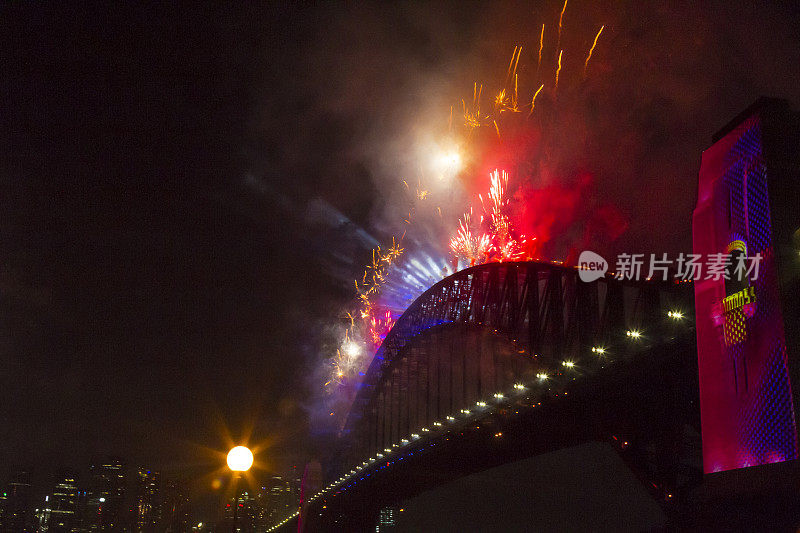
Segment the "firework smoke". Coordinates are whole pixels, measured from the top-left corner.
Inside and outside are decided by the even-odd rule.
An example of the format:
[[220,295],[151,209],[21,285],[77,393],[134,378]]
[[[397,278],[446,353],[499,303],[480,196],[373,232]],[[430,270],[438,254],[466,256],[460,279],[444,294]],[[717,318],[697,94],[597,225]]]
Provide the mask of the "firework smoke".
[[[542,67],[545,44],[543,24],[538,43],[536,73],[527,99],[520,99],[521,71],[529,67],[521,60],[524,46],[514,46],[500,87],[490,99],[485,95],[483,83],[473,82],[470,97],[460,100],[461,122],[455,121],[451,105],[447,122],[450,149],[429,157],[439,168],[426,171],[420,166],[418,176],[397,179],[404,187],[405,206],[402,210],[402,229],[392,237],[392,244],[385,249],[376,246],[361,278],[355,280],[355,305],[344,314],[348,321],[334,354],[327,359],[329,376],[325,383],[328,393],[341,404],[340,397],[352,397],[374,353],[391,327],[411,301],[429,286],[456,269],[491,261],[512,261],[538,258],[558,227],[573,220],[579,206],[572,200],[574,187],[559,188],[561,177],[552,177],[561,170],[550,154],[556,140],[548,137],[557,113],[555,96],[563,70],[563,50],[558,50],[549,97],[543,105],[549,108],[541,118],[535,112],[538,97],[546,88],[548,82],[537,78],[548,69]],[[417,256],[416,244],[426,240],[447,244],[446,250],[434,248],[424,263]],[[463,193],[447,196],[447,189],[437,188],[445,177],[450,180],[450,189],[457,182],[463,187]],[[582,66],[585,73],[602,31],[596,33]],[[459,218],[450,218],[450,212],[460,202],[473,205]],[[559,16],[556,48],[560,46],[564,15],[567,5],[565,1]],[[488,173],[489,181],[479,177],[482,165],[497,165]],[[464,169],[453,168],[465,155],[468,163]],[[514,181],[505,169],[506,165],[513,170]],[[577,190],[585,190],[588,184],[581,182]],[[336,421],[343,421],[344,413],[339,412]],[[442,233],[451,235],[442,240]],[[519,101],[531,101],[526,106]]]
[[[714,38],[703,29],[720,16],[746,43],[760,40],[744,23],[725,15],[723,7],[695,8],[679,22],[664,6],[650,5],[647,10],[609,3],[587,6],[560,1],[547,4],[534,17],[514,3],[493,6],[492,13],[477,16],[463,35],[441,17],[371,17],[360,27],[369,34],[391,33],[396,20],[405,19],[403,31],[423,35],[426,42],[423,55],[388,55],[372,43],[361,50],[326,43],[355,57],[341,87],[326,91],[326,110],[370,119],[357,133],[358,146],[347,155],[365,163],[377,198],[366,226],[384,250],[395,239],[402,242],[403,254],[389,269],[374,304],[381,317],[387,309],[395,321],[413,298],[454,268],[453,238],[471,236],[456,268],[505,256],[569,262],[577,250],[589,248],[611,256],[620,251],[642,251],[654,234],[671,251],[689,234],[674,224],[656,222],[671,220],[675,212],[690,213],[695,160],[685,154],[698,154],[715,128],[751,101],[756,89],[720,108],[713,99],[719,80],[730,80],[721,59],[732,45],[747,64],[764,63],[764,72],[787,70],[765,68],[771,60],[742,45]],[[507,223],[522,255],[478,244],[476,238],[492,235],[489,174],[496,169],[507,173],[499,230]],[[323,351],[328,360],[341,346],[351,306],[336,314],[338,338]],[[442,162],[456,152],[462,169],[456,173],[441,173]],[[389,92],[401,95],[390,101],[363,97]],[[361,268],[351,278],[348,287],[356,300],[353,278],[363,281]],[[628,219],[644,217],[652,222],[629,227]],[[368,266],[374,244],[359,255]],[[348,34],[335,28],[333,40]],[[372,342],[367,328],[360,342]],[[409,198],[413,198],[413,217],[409,218]],[[463,215],[472,210],[468,223]]]

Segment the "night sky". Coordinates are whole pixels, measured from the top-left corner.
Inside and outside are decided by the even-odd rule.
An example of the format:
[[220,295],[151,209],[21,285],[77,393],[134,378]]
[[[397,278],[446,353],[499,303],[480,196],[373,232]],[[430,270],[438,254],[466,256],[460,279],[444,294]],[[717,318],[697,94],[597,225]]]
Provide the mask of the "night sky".
[[[321,359],[324,327],[352,296],[352,285],[370,251],[358,228],[382,242],[392,233],[387,185],[409,175],[407,147],[422,125],[446,123],[450,105],[471,92],[474,80],[491,84],[503,72],[514,44],[534,45],[542,22],[553,23],[561,2],[467,3],[294,7],[280,3],[220,7],[73,3],[6,3],[0,10],[0,412],[0,481],[17,468],[31,468],[41,480],[60,467],[84,468],[93,457],[111,453],[137,463],[200,477],[220,466],[209,450],[225,450],[227,435],[271,444],[262,462],[272,469],[302,463],[320,444],[308,418],[317,385],[308,377]],[[604,23],[580,117],[584,151],[574,156],[596,173],[593,195],[612,203],[628,219],[628,229],[614,245],[627,251],[689,251],[691,214],[700,155],[715,131],[762,94],[800,101],[800,14],[794,3],[754,5],[743,2],[584,2],[570,1],[563,34],[580,51]],[[322,227],[312,216],[322,206],[341,223]],[[331,257],[347,257],[351,265],[333,272]]]

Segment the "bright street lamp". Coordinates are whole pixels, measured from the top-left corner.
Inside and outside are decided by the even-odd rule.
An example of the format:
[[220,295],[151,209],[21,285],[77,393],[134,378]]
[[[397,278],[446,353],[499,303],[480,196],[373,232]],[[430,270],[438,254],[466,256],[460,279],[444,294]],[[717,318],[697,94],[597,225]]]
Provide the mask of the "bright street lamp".
[[236,446],[230,450],[227,456],[227,464],[230,469],[235,472],[245,472],[253,465],[253,454],[246,446]]

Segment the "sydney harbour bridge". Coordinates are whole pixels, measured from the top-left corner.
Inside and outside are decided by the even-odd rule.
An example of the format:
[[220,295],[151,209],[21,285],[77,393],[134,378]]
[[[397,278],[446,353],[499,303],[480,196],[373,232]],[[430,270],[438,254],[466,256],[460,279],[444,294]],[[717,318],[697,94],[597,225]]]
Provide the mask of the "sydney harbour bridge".
[[[766,525],[797,526],[800,477],[795,416],[799,404],[790,382],[799,378],[800,208],[800,153],[793,148],[800,137],[799,118],[783,101],[760,100],[723,129],[703,156],[693,228],[694,252],[764,256],[761,277],[730,282],[726,277],[699,281],[630,280],[611,273],[590,282],[582,281],[578,267],[531,261],[489,263],[465,269],[434,284],[408,307],[384,339],[357,392],[333,465],[306,477],[301,508],[271,529],[283,531],[425,531],[564,530],[593,523],[596,530],[697,529],[761,529]],[[569,522],[569,513],[579,514],[580,521]]]
[[[508,262],[477,265],[445,278],[426,291],[400,317],[380,347],[358,393],[345,429],[347,447],[338,461],[350,466],[306,503],[303,517],[309,530],[367,530],[377,522],[380,510],[432,487],[515,460],[589,441],[605,441],[622,455],[659,501],[666,503],[676,496],[680,484],[702,473],[681,463],[685,423],[693,424],[699,432],[699,421],[691,408],[696,371],[690,283],[656,281],[628,281],[609,276],[590,283],[580,281],[577,269],[541,262]],[[299,514],[288,518],[283,527],[296,527]]]

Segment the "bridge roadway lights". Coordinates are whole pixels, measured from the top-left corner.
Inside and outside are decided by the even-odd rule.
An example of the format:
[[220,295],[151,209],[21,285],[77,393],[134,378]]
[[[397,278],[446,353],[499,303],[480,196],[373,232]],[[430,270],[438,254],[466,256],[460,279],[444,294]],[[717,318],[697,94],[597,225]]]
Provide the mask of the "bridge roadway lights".
[[[638,360],[620,360],[610,364],[607,371],[596,374],[593,379],[567,382],[557,376],[554,384],[570,383],[569,389],[540,390],[539,394],[522,397],[526,405],[510,398],[505,408],[460,421],[456,427],[441,433],[432,433],[397,452],[385,463],[374,464],[346,480],[340,488],[326,496],[326,510],[316,504],[310,505],[309,519],[314,531],[373,529],[379,508],[398,503],[413,495],[466,474],[588,440],[604,440],[616,444],[620,454],[671,516],[681,508],[676,506],[676,471],[686,472],[693,459],[684,460],[674,455],[674,450],[680,449],[685,425],[695,418],[696,401],[675,403],[675,398],[696,394],[692,387],[694,354],[692,340],[654,348],[654,352]],[[334,526],[332,517],[340,521]]]
[[[390,464],[401,461],[406,458],[410,455],[414,455],[415,452],[411,452],[405,456],[397,458],[389,463]],[[342,491],[346,491],[353,487],[357,484],[355,480],[346,486]],[[625,442],[624,445],[621,445],[620,449],[625,449],[627,442]],[[536,405],[541,405],[541,401],[538,404],[534,403],[531,404],[531,408]],[[382,471],[388,464],[381,467]],[[559,393],[555,393],[553,396],[557,397]],[[359,480],[364,481],[364,477]],[[568,394],[565,390],[564,395]],[[494,434],[495,438],[499,435]],[[502,432],[497,432],[501,435],[502,435]],[[367,477],[370,475],[372,474],[368,474]]]

